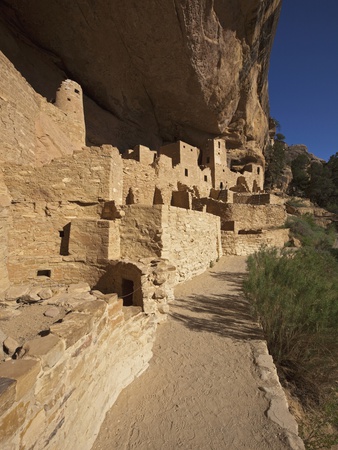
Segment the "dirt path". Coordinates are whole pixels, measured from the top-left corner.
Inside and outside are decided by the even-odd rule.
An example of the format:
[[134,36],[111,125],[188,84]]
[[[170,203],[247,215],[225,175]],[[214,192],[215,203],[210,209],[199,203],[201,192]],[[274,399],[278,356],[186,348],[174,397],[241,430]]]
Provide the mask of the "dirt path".
[[245,265],[245,257],[227,257],[220,260],[216,266],[205,273],[177,287],[176,296],[168,322],[158,327],[153,359],[148,370],[121,393],[116,403],[108,413],[92,450],[118,450],[126,449],[163,450],[185,449],[204,450],[210,449],[249,450],[278,450],[290,448],[282,428],[267,417],[266,412],[269,407],[269,401],[262,389],[261,373],[254,361],[255,346],[262,337],[259,327],[251,319],[248,306],[240,291]]

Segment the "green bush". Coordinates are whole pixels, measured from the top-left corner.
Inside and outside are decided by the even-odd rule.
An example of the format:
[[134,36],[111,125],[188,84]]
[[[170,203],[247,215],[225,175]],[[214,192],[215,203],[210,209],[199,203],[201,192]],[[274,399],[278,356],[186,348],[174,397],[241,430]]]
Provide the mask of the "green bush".
[[306,214],[301,216],[295,216],[291,217],[287,220],[286,225],[294,236],[301,241],[302,245],[308,247],[314,247],[318,249],[331,249],[335,239],[335,232],[333,228],[325,229],[315,223],[313,216],[309,214]]
[[[310,247],[306,247],[296,252],[291,252],[285,249],[280,253],[275,250],[263,250],[249,257],[248,262],[248,276],[244,283],[244,290],[252,305],[254,311],[262,325],[269,348],[282,378],[294,384],[298,395],[305,399],[319,403],[327,404],[327,396],[336,382],[338,374],[338,261],[328,252]],[[325,420],[331,420],[324,412]]]

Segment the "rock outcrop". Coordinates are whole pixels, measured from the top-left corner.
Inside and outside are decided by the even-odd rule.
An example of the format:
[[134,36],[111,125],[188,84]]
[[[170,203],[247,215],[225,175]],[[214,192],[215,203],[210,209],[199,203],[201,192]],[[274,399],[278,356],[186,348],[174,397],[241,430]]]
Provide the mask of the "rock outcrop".
[[200,1],[177,0],[157,2],[149,0],[143,2],[98,0],[94,3],[88,0],[69,2],[65,0],[31,0],[27,2],[15,0],[0,4],[2,21],[0,27],[2,50],[38,93],[52,100],[61,81],[67,77],[75,80],[83,87],[88,144],[110,143],[124,149],[141,143],[157,149],[161,143],[182,139],[198,146],[209,137],[224,136],[228,142],[228,148],[251,153],[257,160],[262,159],[262,150],[268,137],[268,107],[267,76],[270,51],[280,10],[281,0]]

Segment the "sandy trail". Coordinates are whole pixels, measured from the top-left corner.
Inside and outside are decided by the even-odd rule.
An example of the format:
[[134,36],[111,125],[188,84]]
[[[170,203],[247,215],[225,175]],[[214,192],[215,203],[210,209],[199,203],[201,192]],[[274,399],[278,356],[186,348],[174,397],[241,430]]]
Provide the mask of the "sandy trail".
[[261,383],[259,373],[253,358],[253,345],[262,338],[260,329],[251,317],[248,305],[241,293],[241,283],[245,269],[245,257],[224,257],[214,267],[203,274],[177,287],[168,322],[158,327],[153,359],[148,370],[123,391],[115,404],[108,413],[92,450],[129,449],[166,450],[181,449],[277,450],[291,448],[285,441],[283,430],[275,423],[266,418],[265,412],[268,408],[268,402],[260,388]]

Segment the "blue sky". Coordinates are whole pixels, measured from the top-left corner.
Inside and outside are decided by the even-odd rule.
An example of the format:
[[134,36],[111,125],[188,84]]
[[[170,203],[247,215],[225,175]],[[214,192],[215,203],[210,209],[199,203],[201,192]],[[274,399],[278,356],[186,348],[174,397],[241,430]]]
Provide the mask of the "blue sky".
[[310,152],[326,160],[338,151],[338,0],[284,0],[280,19],[272,51],[269,79],[270,115],[281,123],[281,133],[285,135],[287,144],[305,144]]

